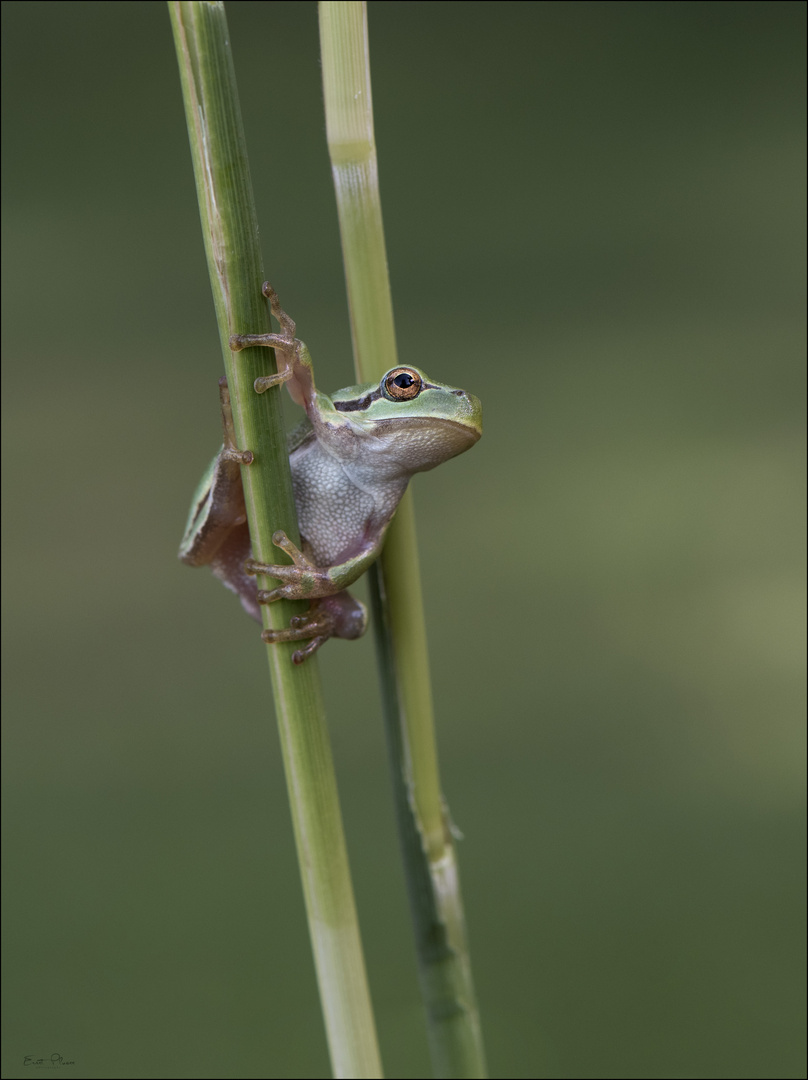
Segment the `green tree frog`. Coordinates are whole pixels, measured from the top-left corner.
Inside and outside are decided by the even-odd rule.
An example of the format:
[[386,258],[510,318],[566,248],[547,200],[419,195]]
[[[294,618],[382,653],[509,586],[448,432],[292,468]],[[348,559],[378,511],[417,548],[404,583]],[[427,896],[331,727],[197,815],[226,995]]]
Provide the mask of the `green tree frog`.
[[[281,307],[276,293],[267,282],[262,289],[281,328],[281,334],[235,335],[230,342],[233,351],[259,345],[276,348],[279,373],[256,380],[256,392],[284,382],[294,401],[304,407],[307,419],[290,434],[288,444],[295,501],[302,540],[302,552],[279,530],[272,541],[291,558],[292,564],[259,564],[252,557],[240,468],[253,460],[251,452],[236,449],[226,379],[220,382],[225,442],[197,488],[178,556],[188,565],[208,565],[227,587],[238,594],[246,611],[260,622],[260,605],[282,598],[310,600],[308,613],[293,618],[287,628],[262,632],[265,642],[304,641],[308,643],[293,654],[293,662],[301,663],[332,636],[353,639],[363,635],[368,620],[364,606],[346,590],[379,556],[387,529],[412,474],[430,469],[470,448],[481,437],[482,415],[480,400],[463,390],[431,381],[420,368],[395,366],[377,383],[348,387],[328,396],[315,388],[311,358],[304,343],[294,337],[295,324]],[[269,575],[281,583],[273,590],[258,590],[255,575]]]

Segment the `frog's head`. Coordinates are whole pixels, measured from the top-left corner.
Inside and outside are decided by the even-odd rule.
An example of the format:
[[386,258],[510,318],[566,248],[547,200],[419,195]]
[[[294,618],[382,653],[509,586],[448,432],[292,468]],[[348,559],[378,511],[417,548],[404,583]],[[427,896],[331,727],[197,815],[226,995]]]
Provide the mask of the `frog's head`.
[[365,384],[332,394],[334,408],[352,422],[355,431],[363,436],[368,450],[378,462],[381,457],[404,473],[426,471],[468,449],[480,438],[482,431],[482,410],[480,400],[461,389],[434,382],[422,371],[413,367],[398,366],[387,372],[378,384]]

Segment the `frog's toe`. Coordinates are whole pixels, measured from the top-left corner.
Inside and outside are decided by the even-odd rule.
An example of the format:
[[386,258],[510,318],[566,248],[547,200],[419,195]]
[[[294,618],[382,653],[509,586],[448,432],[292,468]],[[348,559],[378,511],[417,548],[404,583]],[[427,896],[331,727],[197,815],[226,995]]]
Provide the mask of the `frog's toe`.
[[272,590],[257,590],[256,595],[256,599],[259,604],[270,604],[279,599],[288,598],[288,595],[286,586],[280,586]]
[[314,602],[307,613],[293,617],[287,627],[276,629],[267,629],[262,632],[262,639],[267,643],[274,643],[312,639],[319,640],[320,644],[335,635],[336,628],[333,619],[327,609],[323,609],[318,603]]
[[296,650],[292,655],[292,660],[295,665],[300,665],[319,648],[323,644],[328,640],[328,636],[319,636],[314,638],[306,645],[300,649]]

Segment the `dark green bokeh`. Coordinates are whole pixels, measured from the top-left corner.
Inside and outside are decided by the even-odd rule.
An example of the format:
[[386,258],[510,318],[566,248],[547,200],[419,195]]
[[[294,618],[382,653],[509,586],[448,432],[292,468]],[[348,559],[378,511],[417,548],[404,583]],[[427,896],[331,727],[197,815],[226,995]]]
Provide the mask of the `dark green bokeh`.
[[[370,4],[371,51],[384,209],[402,359],[483,398],[487,431],[478,448],[415,483],[446,795],[466,840],[460,852],[478,990],[493,1077],[802,1077],[802,589],[803,5],[795,3],[385,3]],[[6,994],[4,1077],[28,1076],[23,1057],[63,1054],[74,1077],[325,1077],[328,1068],[262,648],[254,626],[209,574],[181,567],[174,557],[192,489],[219,437],[216,385],[220,365],[170,29],[163,3],[4,3],[5,456]],[[350,349],[334,202],[324,139],[315,4],[227,4],[268,271],[311,350],[324,389],[351,383]],[[388,1077],[429,1075],[368,641],[328,645],[322,663],[365,947]]]

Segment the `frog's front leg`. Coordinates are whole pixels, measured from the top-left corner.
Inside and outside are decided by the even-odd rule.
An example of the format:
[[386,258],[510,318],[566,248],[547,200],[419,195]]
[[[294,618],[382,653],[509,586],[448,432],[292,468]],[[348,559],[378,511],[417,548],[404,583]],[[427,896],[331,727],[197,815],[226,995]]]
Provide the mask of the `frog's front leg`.
[[254,382],[255,392],[262,393],[276,385],[286,383],[290,394],[297,404],[307,407],[311,399],[314,388],[311,359],[305,344],[295,337],[296,324],[281,307],[277,294],[268,281],[263,283],[262,293],[270,302],[270,308],[281,327],[281,334],[232,335],[228,344],[233,351],[259,346],[274,348],[280,356],[280,368],[276,374],[257,378]]
[[227,379],[224,375],[218,380],[223,432],[223,445],[221,456],[223,460],[237,464],[252,464],[254,457],[253,451],[247,450],[241,450],[236,446],[235,432],[229,388]]
[[335,637],[351,640],[361,637],[367,628],[367,613],[363,604],[356,600],[345,590],[334,595],[316,599],[311,602],[308,612],[292,618],[288,627],[276,630],[264,630],[261,635],[264,642],[271,643],[308,640],[308,644],[293,653],[292,659],[295,664],[301,664],[330,638]]

